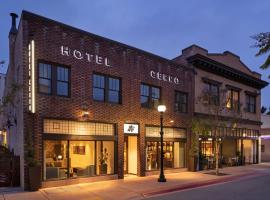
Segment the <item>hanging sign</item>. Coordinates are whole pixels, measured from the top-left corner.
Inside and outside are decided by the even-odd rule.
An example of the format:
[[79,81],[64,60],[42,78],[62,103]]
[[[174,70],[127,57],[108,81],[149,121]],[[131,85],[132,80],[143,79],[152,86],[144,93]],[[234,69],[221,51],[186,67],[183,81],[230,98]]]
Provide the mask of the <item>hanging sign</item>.
[[138,134],[139,132],[139,125],[137,124],[124,124],[124,133],[133,134]]

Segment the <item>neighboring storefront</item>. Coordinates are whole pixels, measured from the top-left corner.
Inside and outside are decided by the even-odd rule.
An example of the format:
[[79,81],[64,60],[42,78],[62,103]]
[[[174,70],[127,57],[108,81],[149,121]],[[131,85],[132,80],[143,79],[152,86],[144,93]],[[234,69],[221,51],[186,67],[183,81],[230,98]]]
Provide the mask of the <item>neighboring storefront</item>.
[[270,162],[270,115],[264,114],[262,114],[261,117],[262,121],[261,132],[261,138],[260,136],[261,144],[261,162]]
[[227,134],[220,134],[219,137],[200,137],[199,139],[200,161],[199,166],[200,170],[205,169],[211,169],[215,168],[215,154],[216,150],[215,139],[218,139],[220,144],[219,148],[219,159],[220,167],[235,166],[258,163],[259,151],[258,152],[259,146],[259,130],[242,129],[238,128],[232,132],[227,131]]

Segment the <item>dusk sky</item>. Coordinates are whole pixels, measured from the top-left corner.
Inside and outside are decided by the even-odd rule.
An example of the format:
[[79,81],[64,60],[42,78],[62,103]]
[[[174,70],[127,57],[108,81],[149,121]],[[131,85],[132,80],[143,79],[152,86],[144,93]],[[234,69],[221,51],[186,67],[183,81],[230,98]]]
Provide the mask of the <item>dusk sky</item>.
[[[269,32],[270,6],[270,0],[253,1],[251,0],[229,0],[225,1],[217,0],[206,0],[202,1],[190,0],[185,1],[175,0],[170,1],[154,0],[138,0],[134,1],[130,0],[97,0],[93,1],[85,0],[48,0],[44,1],[28,0],[2,0],[0,8],[0,60],[6,60],[5,66],[0,66],[0,72],[5,73],[8,63],[8,33],[10,29],[11,19],[9,13],[14,12],[20,15],[23,9],[67,24],[84,30],[99,35],[148,51],[166,58],[171,59],[179,55],[182,49],[192,44],[196,44],[209,50],[210,53],[221,53],[228,50],[240,56],[242,61],[253,70],[263,74],[262,78],[267,81],[270,81],[267,77],[270,73],[270,69],[264,71],[259,69],[259,67],[267,56],[255,57],[257,49],[251,47],[255,41],[249,37],[260,32]],[[262,104],[270,108],[270,85],[267,88],[262,90]]]

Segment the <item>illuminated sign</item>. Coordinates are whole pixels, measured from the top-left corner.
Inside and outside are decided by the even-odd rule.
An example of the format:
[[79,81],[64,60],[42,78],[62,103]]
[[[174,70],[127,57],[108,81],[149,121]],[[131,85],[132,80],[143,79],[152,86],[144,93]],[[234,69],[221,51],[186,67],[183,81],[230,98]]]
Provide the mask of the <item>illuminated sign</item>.
[[30,112],[34,113],[36,112],[36,108],[35,91],[35,45],[34,40],[31,40],[28,46],[28,64],[29,64],[28,68],[28,72],[29,78],[28,83],[29,101],[29,111],[32,111]]
[[161,81],[172,83],[177,84],[177,85],[181,83],[180,82],[179,78],[169,75],[151,70],[150,72],[150,76],[154,79],[157,79]]
[[138,134],[139,132],[139,125],[137,124],[124,124],[124,133],[133,134]]
[[107,57],[103,57],[96,54],[92,54],[87,52],[83,52],[79,50],[75,49],[72,49],[67,46],[63,46],[62,44],[61,49],[61,55],[65,56],[72,57],[78,60],[84,60],[91,63],[95,63],[99,65],[104,65],[108,67],[112,67],[110,63],[108,58]]

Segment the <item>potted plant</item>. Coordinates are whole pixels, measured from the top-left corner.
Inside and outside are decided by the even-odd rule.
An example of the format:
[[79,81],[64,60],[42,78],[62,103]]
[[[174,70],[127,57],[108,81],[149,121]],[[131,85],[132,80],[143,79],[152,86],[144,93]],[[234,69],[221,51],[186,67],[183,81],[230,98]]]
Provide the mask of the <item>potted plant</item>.
[[28,168],[29,180],[29,190],[32,191],[36,191],[40,188],[41,184],[41,167],[40,163],[35,157],[35,150],[33,144],[31,131],[26,133],[25,154],[25,160]]
[[107,165],[108,157],[108,153],[106,148],[103,149],[105,150],[102,150],[99,157],[99,161],[100,165],[99,164],[100,174],[107,174],[107,170],[108,166]]
[[197,133],[192,133],[191,139],[191,143],[189,151],[189,170],[192,171],[197,171],[198,160],[199,152],[199,138]]

